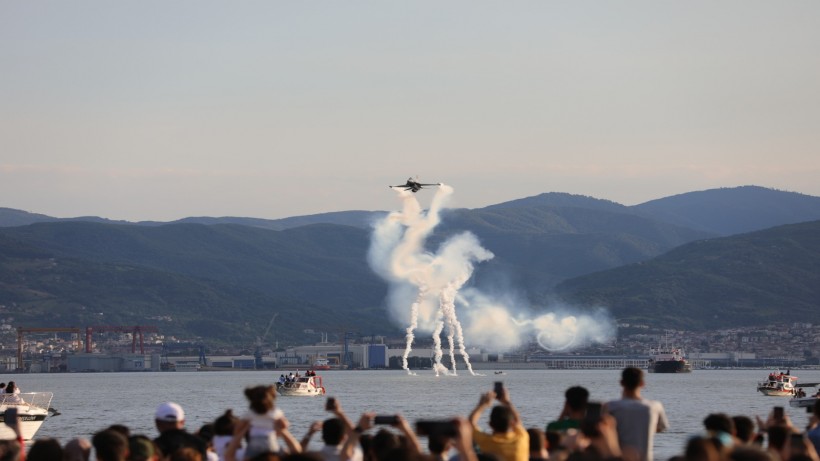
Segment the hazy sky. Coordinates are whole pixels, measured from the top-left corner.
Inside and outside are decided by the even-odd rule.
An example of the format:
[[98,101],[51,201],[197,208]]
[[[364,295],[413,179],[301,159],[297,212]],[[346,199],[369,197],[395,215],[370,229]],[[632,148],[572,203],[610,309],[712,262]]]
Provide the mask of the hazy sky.
[[274,218],[331,211],[397,209],[398,202],[387,186],[419,174],[421,180],[452,185],[454,206],[474,208],[550,191],[569,192],[613,200],[627,205],[688,191],[752,184],[820,196],[820,1],[712,1],[352,1],[22,1],[0,0],[0,205],[61,217],[91,215],[130,220],[169,220],[190,216],[244,216]]

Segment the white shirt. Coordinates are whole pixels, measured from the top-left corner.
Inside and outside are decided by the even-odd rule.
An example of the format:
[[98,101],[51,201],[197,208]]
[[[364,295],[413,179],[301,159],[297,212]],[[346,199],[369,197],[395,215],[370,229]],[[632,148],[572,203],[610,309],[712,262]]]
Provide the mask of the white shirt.
[[618,439],[622,449],[630,448],[636,451],[642,461],[653,461],[653,439],[656,432],[662,432],[670,426],[663,407],[660,402],[643,399],[621,399],[607,403],[607,411],[617,420]]

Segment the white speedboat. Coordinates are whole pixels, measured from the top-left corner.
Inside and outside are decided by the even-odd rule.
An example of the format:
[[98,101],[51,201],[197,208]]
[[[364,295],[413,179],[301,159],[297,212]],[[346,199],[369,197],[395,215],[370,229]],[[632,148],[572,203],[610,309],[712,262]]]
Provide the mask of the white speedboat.
[[[49,392],[34,392],[30,393],[11,394],[0,393],[0,419],[4,420],[7,409],[16,408],[18,416],[20,420],[20,429],[22,437],[26,440],[31,440],[50,412],[56,415],[59,414],[50,407],[51,401],[53,397],[53,393]],[[16,434],[6,425],[0,423],[0,439],[16,439]]]
[[798,408],[814,407],[814,406],[818,399],[818,397],[814,396],[810,396],[808,397],[797,397],[790,399],[789,404],[791,407]]
[[757,386],[757,390],[767,396],[791,397],[796,395],[796,388],[794,382],[798,378],[787,373],[781,373],[771,373],[766,381],[759,382]]
[[276,386],[277,391],[280,395],[287,396],[318,396],[325,395],[325,389],[322,383],[322,377],[313,375],[315,376],[302,376],[296,377],[291,381],[283,383],[277,383]]

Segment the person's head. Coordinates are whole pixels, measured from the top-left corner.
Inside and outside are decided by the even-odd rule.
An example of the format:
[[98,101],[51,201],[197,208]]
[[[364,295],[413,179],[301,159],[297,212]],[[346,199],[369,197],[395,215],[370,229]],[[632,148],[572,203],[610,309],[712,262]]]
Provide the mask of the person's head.
[[386,456],[393,450],[401,447],[401,442],[396,434],[385,429],[380,429],[372,438],[370,441],[370,449],[374,459],[379,460],[383,460],[390,459]]
[[61,460],[63,456],[63,450],[61,445],[56,439],[50,438],[43,438],[35,441],[30,448],[26,457],[27,460],[34,461],[46,461]]
[[791,430],[787,427],[783,425],[772,425],[767,430],[769,448],[777,450],[782,450],[785,446],[789,439],[789,435],[791,434]]
[[158,406],[155,413],[155,424],[159,432],[164,432],[168,430],[179,429],[183,429],[185,422],[185,414],[181,406],[173,402],[166,402]]
[[90,459],[91,449],[91,443],[87,439],[81,438],[76,438],[67,442],[63,449],[63,461],[87,461]]
[[625,390],[636,390],[643,386],[643,372],[641,369],[633,367],[626,367],[622,372],[621,384]]
[[580,412],[585,410],[589,399],[589,392],[586,388],[579,386],[574,386],[569,388],[565,392],[565,398],[567,406],[574,412]]
[[553,453],[562,450],[563,434],[556,431],[547,431],[545,434],[547,442],[548,452]]
[[754,423],[751,418],[741,415],[731,417],[735,428],[735,435],[740,441],[740,442],[745,444],[752,443],[755,437]]
[[442,455],[446,453],[450,446],[450,438],[446,436],[439,434],[429,434],[428,437],[428,451],[432,454],[440,457]]
[[214,435],[231,436],[233,435],[234,427],[235,424],[238,419],[233,413],[231,409],[228,409],[214,421]]
[[496,405],[491,411],[489,420],[489,424],[494,433],[504,433],[509,431],[515,423],[515,416],[513,412],[509,407],[502,405]]
[[544,457],[543,455],[547,453],[547,440],[544,432],[536,428],[528,428],[527,431],[529,435],[529,450],[531,454],[536,454],[530,457]]
[[181,447],[173,451],[168,458],[167,456],[168,461],[205,461],[203,458],[201,453],[196,449],[192,447]]
[[7,393],[12,393],[15,391],[16,387],[16,385],[14,381],[9,381],[5,388]]
[[205,441],[210,444],[213,438],[214,434],[214,423],[206,423],[201,426],[197,432],[197,436],[198,436]]
[[20,445],[17,440],[0,440],[0,461],[17,461],[19,458],[19,454],[21,449]]
[[322,439],[325,444],[331,446],[337,446],[344,440],[345,432],[345,426],[343,421],[338,418],[329,418],[324,421],[322,425]]
[[97,461],[125,461],[128,453],[128,440],[120,433],[113,430],[108,429],[95,433],[92,439]]
[[[815,403],[813,409],[813,414],[818,418],[820,418],[820,399],[818,399]],[[818,395],[820,395],[820,391],[818,391]]]
[[251,387],[245,389],[244,393],[249,402],[252,411],[258,414],[264,414],[268,412],[273,408],[276,395],[274,386],[267,386],[261,385],[259,386]]
[[716,432],[721,432],[732,435],[736,434],[733,420],[725,413],[713,413],[708,415],[703,421],[704,427],[707,431]]
[[719,461],[720,459],[719,449],[711,439],[707,437],[696,437],[689,440],[685,449],[684,459],[687,461]]
[[151,439],[143,435],[135,435],[128,438],[129,446],[129,454],[128,461],[153,461],[159,459],[159,450]]
[[127,438],[130,437],[130,428],[125,425],[121,424],[113,424],[106,428],[107,429],[113,430],[120,433]]

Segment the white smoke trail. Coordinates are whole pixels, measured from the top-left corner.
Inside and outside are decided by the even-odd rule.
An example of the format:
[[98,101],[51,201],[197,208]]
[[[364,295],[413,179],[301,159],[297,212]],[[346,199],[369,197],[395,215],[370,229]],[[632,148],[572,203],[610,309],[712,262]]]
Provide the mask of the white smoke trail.
[[443,352],[441,346],[441,340],[440,336],[444,325],[444,317],[443,312],[439,310],[436,316],[436,326],[433,332],[432,337],[434,345],[434,351],[433,364],[432,366],[436,376],[443,374],[447,374],[448,372],[447,368],[440,363],[443,356]]
[[[457,375],[456,346],[469,372],[475,376],[465,344],[465,331],[473,342],[497,351],[506,351],[520,346],[529,338],[534,338],[542,348],[552,351],[567,350],[592,342],[605,342],[613,336],[613,323],[604,310],[591,315],[560,314],[552,312],[534,317],[525,313],[512,314],[509,305],[523,304],[518,300],[497,301],[474,288],[462,289],[472,275],[475,263],[493,259],[493,254],[482,247],[475,236],[467,232],[451,237],[434,254],[425,249],[426,239],[440,222],[440,213],[454,189],[442,184],[436,191],[429,209],[425,214],[413,193],[399,190],[398,195],[402,202],[402,211],[392,213],[375,225],[368,258],[372,268],[390,283],[390,304],[396,320],[407,322],[405,350],[402,356],[402,368],[412,375],[408,363],[417,330],[432,331],[433,348],[433,368],[436,374]],[[444,353],[441,342],[441,334],[446,326],[448,350],[451,371],[441,363]],[[464,327],[456,314],[457,307],[467,313]],[[413,296],[415,292],[415,299],[407,312],[407,299]]]
[[406,330],[406,344],[404,353],[402,357],[402,368],[409,374],[415,374],[409,369],[408,362],[408,357],[412,350],[412,346],[415,336],[414,334],[415,330],[418,326],[418,314],[419,306],[425,297],[426,289],[424,286],[420,286],[416,301],[411,305],[410,324]]

